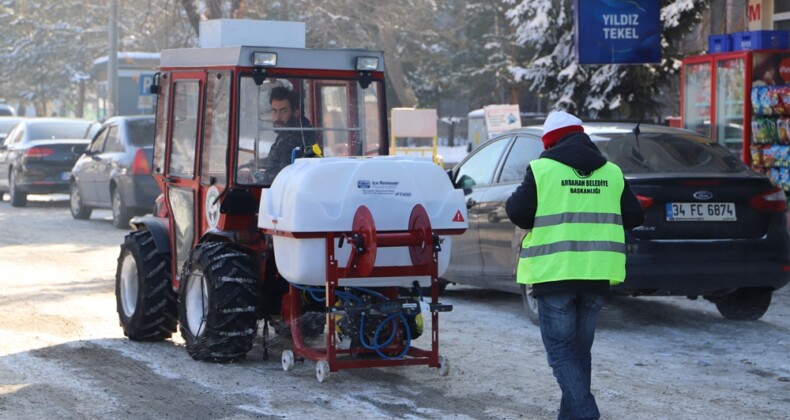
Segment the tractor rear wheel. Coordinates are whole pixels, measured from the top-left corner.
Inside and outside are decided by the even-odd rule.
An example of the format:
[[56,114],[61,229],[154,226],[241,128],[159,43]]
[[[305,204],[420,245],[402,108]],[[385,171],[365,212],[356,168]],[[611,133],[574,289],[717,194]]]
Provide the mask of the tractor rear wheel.
[[120,322],[125,335],[133,340],[146,341],[159,341],[170,337],[177,327],[177,297],[172,288],[170,261],[157,251],[151,231],[136,231],[127,234],[121,248],[116,275],[116,301]]
[[197,245],[192,252],[183,269],[180,295],[179,316],[181,334],[185,341],[187,352],[196,360],[219,362],[230,362],[244,358],[252,348],[257,326],[257,306],[259,299],[257,275],[251,258],[247,253],[228,243],[208,242]]

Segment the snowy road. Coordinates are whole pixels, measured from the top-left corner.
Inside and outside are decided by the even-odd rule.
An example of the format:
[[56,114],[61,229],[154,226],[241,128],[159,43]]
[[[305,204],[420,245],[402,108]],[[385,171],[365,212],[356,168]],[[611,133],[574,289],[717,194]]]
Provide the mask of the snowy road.
[[[284,418],[530,419],[556,417],[559,393],[545,359],[537,328],[527,323],[519,296],[451,285],[442,301],[456,306],[452,312],[441,315],[441,352],[450,359],[450,376],[442,377],[428,367],[358,369],[333,372],[329,383],[317,383],[312,362],[297,365],[293,372],[283,373],[278,355],[290,342],[273,338],[271,360],[263,361],[260,340],[244,362],[220,366],[191,360],[179,336],[159,344],[126,341],[118,324],[114,296],[115,265],[124,232],[112,227],[109,212],[96,211],[91,221],[73,221],[65,201],[32,201],[27,209],[12,208],[6,200],[0,206],[0,418],[26,418],[200,418],[223,419]],[[604,419],[786,419],[790,410],[790,287],[777,292],[769,312],[759,322],[729,322],[720,317],[712,303],[678,298],[623,298],[611,300],[603,311],[594,349],[593,386]],[[426,334],[415,344],[425,346]]]

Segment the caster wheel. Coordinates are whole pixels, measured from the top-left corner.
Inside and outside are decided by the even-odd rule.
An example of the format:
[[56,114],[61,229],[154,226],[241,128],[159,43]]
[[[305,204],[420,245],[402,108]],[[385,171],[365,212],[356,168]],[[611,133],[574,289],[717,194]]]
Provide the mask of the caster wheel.
[[316,363],[316,377],[319,383],[323,383],[329,380],[330,370],[328,362],[321,360]]
[[284,350],[281,358],[282,366],[283,370],[287,372],[292,370],[294,367],[294,355],[292,351],[290,350]]
[[438,358],[439,366],[437,371],[439,375],[443,377],[448,375],[449,373],[449,363],[448,359],[444,356],[440,355]]

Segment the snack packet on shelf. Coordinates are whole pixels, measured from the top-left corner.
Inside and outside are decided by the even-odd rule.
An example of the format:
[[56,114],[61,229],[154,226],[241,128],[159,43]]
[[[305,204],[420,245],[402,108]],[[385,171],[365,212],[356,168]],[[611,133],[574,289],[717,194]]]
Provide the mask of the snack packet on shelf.
[[786,110],[784,102],[781,100],[781,96],[782,86],[769,86],[766,93],[768,101],[768,105],[771,110],[771,115],[775,115],[777,116],[786,114]]
[[776,124],[777,142],[781,144],[786,144],[790,143],[790,117],[783,116],[776,119]]
[[783,104],[782,115],[790,115],[790,85],[784,85],[776,87],[778,93],[779,101]]
[[778,137],[776,134],[776,122],[774,118],[766,117],[753,118],[752,125],[752,142],[756,144],[769,144],[774,143],[774,140]]
[[751,145],[750,148],[751,164],[752,168],[756,170],[764,167],[763,152],[763,147],[758,145]]
[[764,86],[756,86],[752,88],[751,95],[752,108],[755,115],[763,117],[773,115],[773,111],[771,108],[770,101],[768,94],[769,86],[762,85]]

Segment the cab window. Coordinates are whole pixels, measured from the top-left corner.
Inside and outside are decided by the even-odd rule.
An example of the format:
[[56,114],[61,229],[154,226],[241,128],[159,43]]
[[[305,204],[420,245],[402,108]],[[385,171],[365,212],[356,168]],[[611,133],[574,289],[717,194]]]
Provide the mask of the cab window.
[[377,155],[386,141],[381,120],[383,103],[381,99],[383,87],[380,81],[374,81],[364,88],[355,80],[313,79],[267,77],[261,84],[256,84],[250,75],[242,75],[239,80],[239,120],[236,183],[250,185],[269,185],[279,172],[292,163],[294,159],[310,155],[316,147],[324,157]]
[[187,178],[193,178],[194,170],[199,102],[200,85],[198,81],[179,81],[174,83],[173,114],[173,129],[168,170],[169,175]]
[[201,161],[201,183],[225,185],[227,180],[226,169],[226,159],[228,144],[230,118],[230,104],[231,82],[230,71],[222,72],[209,72],[207,79],[206,103],[204,117],[204,136],[203,155]]

